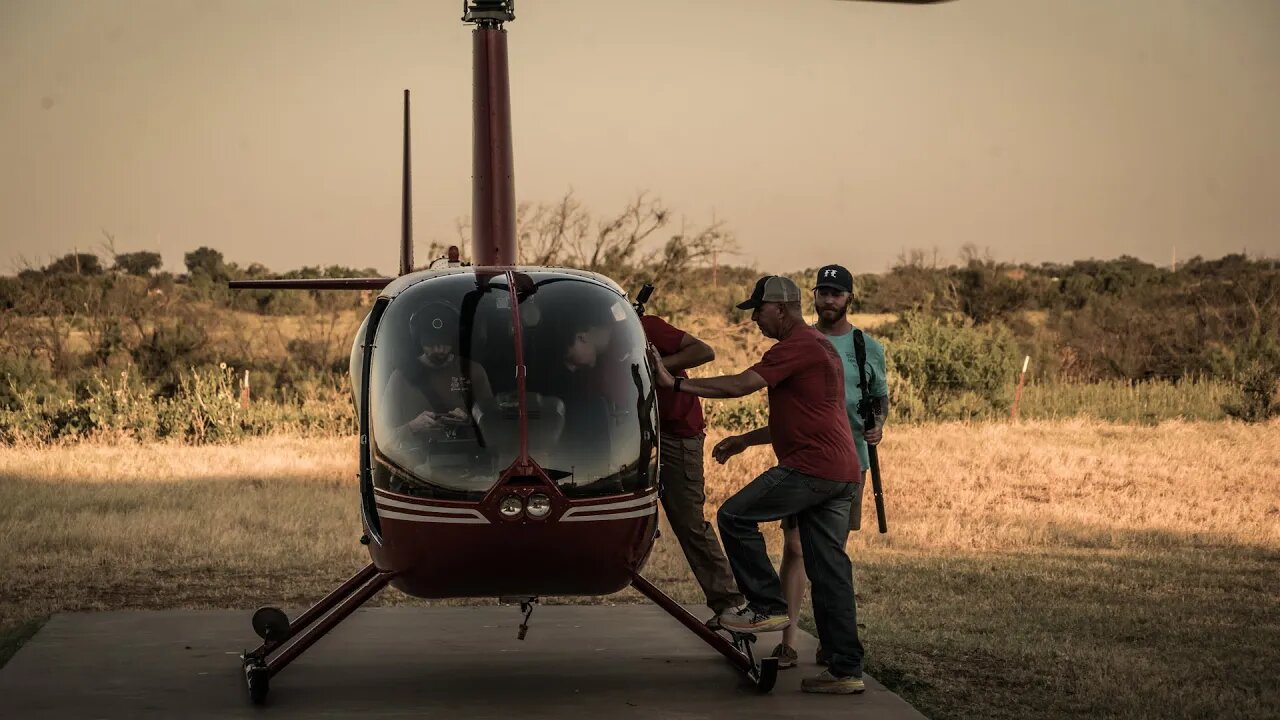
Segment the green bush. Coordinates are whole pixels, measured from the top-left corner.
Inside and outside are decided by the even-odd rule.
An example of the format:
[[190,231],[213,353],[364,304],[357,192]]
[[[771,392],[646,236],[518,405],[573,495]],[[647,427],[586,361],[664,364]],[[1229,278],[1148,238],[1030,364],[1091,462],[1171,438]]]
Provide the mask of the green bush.
[[976,327],[969,321],[950,321],[917,313],[908,313],[885,334],[889,378],[896,386],[901,396],[890,398],[897,408],[896,413],[921,411],[925,416],[920,419],[965,419],[1007,409],[1012,398],[1020,352],[1011,333],[1002,324],[994,323]]
[[762,393],[756,393],[745,397],[728,400],[703,400],[704,417],[708,426],[739,433],[767,425],[768,421],[768,406],[766,396]]
[[260,396],[242,408],[236,369],[222,365],[189,370],[179,374],[173,396],[161,392],[159,386],[138,382],[127,370],[109,378],[101,374],[80,384],[75,395],[45,396],[28,389],[16,390],[13,402],[0,408],[0,444],[40,444],[91,439],[130,439],[142,442],[172,438],[187,444],[223,443],[274,432],[294,433],[306,436],[340,436],[355,432],[356,420],[344,376],[310,376],[277,397]]
[[14,410],[20,404],[25,393],[29,393],[42,395],[56,390],[56,384],[48,367],[33,358],[4,355],[0,355],[0,410]]
[[1280,414],[1280,370],[1280,366],[1257,358],[1246,363],[1237,376],[1242,397],[1242,401],[1223,404],[1223,408],[1228,415],[1247,422],[1261,422]]
[[912,381],[901,373],[893,370],[892,360],[890,360],[887,381],[889,389],[890,405],[890,421],[895,422],[917,422],[929,419],[929,414],[919,391]]

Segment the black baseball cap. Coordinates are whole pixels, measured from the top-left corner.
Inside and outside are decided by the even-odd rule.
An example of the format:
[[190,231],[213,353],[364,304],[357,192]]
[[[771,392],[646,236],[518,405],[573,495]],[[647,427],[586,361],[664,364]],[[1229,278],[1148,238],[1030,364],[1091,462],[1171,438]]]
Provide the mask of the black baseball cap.
[[442,301],[431,301],[413,312],[409,321],[411,335],[418,346],[449,344],[455,344],[458,340],[459,311],[449,303]]
[[843,266],[832,264],[824,266],[818,270],[816,280],[815,288],[830,288],[852,293],[853,279],[851,273]]

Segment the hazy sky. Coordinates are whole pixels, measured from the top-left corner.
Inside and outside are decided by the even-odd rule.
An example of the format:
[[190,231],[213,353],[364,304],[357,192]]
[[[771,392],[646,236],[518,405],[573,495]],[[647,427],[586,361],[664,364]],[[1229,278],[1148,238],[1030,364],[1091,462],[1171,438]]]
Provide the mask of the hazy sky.
[[[616,210],[641,189],[659,195],[676,215],[696,224],[720,217],[737,233],[743,252],[739,262],[785,271],[839,260],[857,272],[882,271],[905,248],[935,249],[950,262],[966,242],[989,248],[999,259],[1035,262],[1131,254],[1154,262],[1239,251],[1280,256],[1280,1],[1260,0],[963,0],[936,6],[877,5],[823,0],[521,0],[509,29],[517,199],[552,201],[570,188],[598,214]],[[305,0],[0,0],[0,270],[101,244],[103,229],[115,235],[118,251],[159,250],[172,270],[181,267],[183,252],[208,244],[238,263],[261,262],[276,270],[334,263],[393,271],[397,259],[401,90],[414,91],[415,230],[419,245],[454,239],[456,221],[470,212],[471,37],[456,0],[349,1]]]

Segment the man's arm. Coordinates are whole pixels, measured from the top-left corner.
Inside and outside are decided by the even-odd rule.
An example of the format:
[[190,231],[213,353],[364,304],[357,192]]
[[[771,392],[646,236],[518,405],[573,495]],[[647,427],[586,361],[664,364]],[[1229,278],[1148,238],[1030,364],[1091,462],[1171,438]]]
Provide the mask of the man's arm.
[[865,433],[865,440],[872,445],[878,444],[882,440],[883,428],[887,418],[889,403],[885,351],[883,345],[873,338],[868,338],[867,348],[867,359],[871,375],[870,390],[871,400],[871,408],[874,421],[874,430]]
[[709,378],[691,378],[682,380],[679,389],[683,392],[706,398],[731,398],[742,397],[753,393],[767,386],[766,381],[753,370],[747,370],[741,373],[734,375]]
[[686,332],[681,340],[678,350],[674,353],[662,358],[662,363],[669,372],[674,373],[694,368],[710,362],[715,359],[715,352],[711,347],[691,334]]
[[732,435],[723,439],[715,445],[712,451],[713,458],[720,464],[724,464],[731,458],[751,446],[766,444],[772,442],[768,425],[740,435]]
[[[767,386],[766,380],[753,370],[747,370],[735,375],[706,378],[681,378],[679,391],[707,398],[733,398],[745,396]],[[654,378],[657,385],[662,388],[675,388],[675,379],[662,363],[656,349],[649,345],[650,363],[654,370]]]

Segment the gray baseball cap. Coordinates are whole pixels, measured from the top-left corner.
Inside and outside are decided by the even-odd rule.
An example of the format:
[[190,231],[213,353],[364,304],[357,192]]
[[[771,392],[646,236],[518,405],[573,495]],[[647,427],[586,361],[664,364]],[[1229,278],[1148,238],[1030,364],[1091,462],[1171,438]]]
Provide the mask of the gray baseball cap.
[[794,282],[784,276],[770,275],[762,277],[757,281],[750,297],[737,305],[738,309],[746,310],[758,308],[764,302],[797,302],[801,300],[800,290]]

